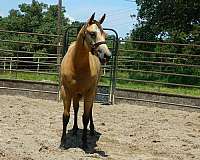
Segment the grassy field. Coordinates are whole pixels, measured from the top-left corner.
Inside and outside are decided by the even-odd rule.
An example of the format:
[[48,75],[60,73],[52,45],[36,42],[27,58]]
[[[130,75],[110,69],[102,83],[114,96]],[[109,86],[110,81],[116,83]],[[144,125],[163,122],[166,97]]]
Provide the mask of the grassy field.
[[[184,95],[193,96],[199,96],[200,94],[200,89],[196,88],[192,88],[176,87],[170,87],[162,85],[154,84],[139,83],[133,82],[128,82],[120,80],[121,81],[117,81],[116,88],[127,89],[142,90],[147,91],[158,92],[167,93]],[[26,80],[39,81],[57,83],[58,81],[58,77],[57,75],[53,75],[34,73],[16,72],[0,72],[0,79],[13,79]],[[103,77],[102,76],[100,83],[102,85],[109,85],[110,83],[110,79]],[[127,78],[125,77],[119,77],[122,78]]]
[[200,94],[200,89],[194,88],[175,87],[167,87],[162,85],[152,84],[153,85],[149,84],[145,84],[130,82],[132,83],[121,84],[123,83],[117,83],[117,88],[128,89],[140,90],[147,91],[157,92],[166,93],[175,94],[191,96],[198,96],[199,98]]
[[46,74],[36,73],[20,72],[0,72],[0,78],[3,79],[11,79],[26,80],[38,81],[53,82],[57,82],[58,80],[58,76],[53,74]]

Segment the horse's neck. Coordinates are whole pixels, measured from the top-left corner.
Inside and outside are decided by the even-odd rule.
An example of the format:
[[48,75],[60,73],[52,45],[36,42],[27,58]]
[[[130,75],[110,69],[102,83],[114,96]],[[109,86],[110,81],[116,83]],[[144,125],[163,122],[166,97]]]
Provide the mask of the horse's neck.
[[84,68],[88,67],[89,61],[89,51],[85,46],[83,40],[83,38],[81,34],[79,34],[77,38],[77,40],[75,45],[74,60],[74,64],[77,69],[81,68],[85,67]]

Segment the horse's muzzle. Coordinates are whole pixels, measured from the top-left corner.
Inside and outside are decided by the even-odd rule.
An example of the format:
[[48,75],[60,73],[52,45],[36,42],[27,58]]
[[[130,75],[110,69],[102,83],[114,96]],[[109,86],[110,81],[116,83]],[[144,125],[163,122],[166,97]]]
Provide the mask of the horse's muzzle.
[[99,52],[98,55],[99,59],[102,65],[103,64],[107,64],[109,61],[111,57],[112,56],[108,56],[108,55],[101,52]]

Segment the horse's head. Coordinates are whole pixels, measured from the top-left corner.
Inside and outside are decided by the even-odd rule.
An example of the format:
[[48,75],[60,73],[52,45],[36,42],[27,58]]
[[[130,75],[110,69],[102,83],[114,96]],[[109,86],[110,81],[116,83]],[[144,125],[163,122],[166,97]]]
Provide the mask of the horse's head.
[[95,13],[94,13],[83,28],[83,34],[84,32],[83,39],[84,43],[91,52],[93,54],[99,57],[100,62],[103,64],[107,62],[111,56],[111,52],[109,50],[107,45],[106,44],[105,37],[106,39],[106,34],[103,29],[101,25],[105,19],[105,13],[99,21],[94,20]]

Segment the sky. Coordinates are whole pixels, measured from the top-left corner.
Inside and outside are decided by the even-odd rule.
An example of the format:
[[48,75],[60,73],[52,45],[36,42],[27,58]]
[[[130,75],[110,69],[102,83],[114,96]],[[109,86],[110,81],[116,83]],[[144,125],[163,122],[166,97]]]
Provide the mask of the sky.
[[[131,0],[63,0],[62,3],[66,10],[66,16],[68,16],[71,20],[75,20],[83,22],[87,21],[87,20],[95,11],[96,15],[96,19],[98,20],[105,13],[106,13],[106,17],[105,21],[103,25],[106,28],[111,28],[115,29],[118,33],[120,37],[125,37],[127,32],[128,34],[133,27],[134,26],[132,25],[136,23],[136,19],[131,17],[130,15],[135,14],[136,16],[137,12],[137,7],[135,3],[136,2],[131,2]],[[32,0],[0,0],[1,1],[0,10],[0,16],[7,16],[9,12],[9,10],[14,9],[18,9],[18,5],[22,3],[31,3]],[[42,2],[50,5],[51,4],[57,4],[58,0],[39,0],[37,1]]]

